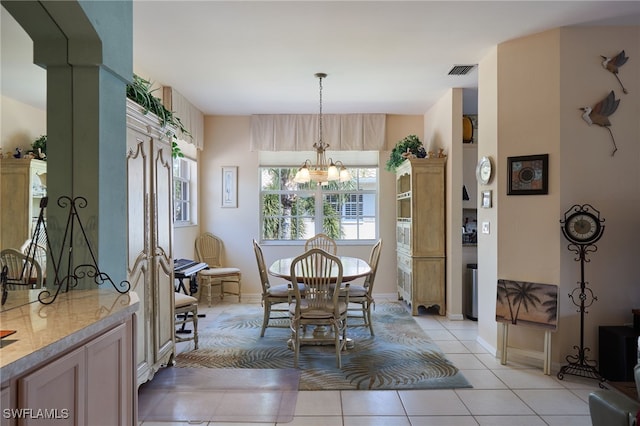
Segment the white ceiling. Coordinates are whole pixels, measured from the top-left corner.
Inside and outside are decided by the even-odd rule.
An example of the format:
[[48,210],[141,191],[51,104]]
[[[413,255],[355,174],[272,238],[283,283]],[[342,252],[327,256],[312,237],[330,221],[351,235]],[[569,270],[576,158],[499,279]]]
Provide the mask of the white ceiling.
[[[158,1],[134,0],[134,71],[160,85],[173,86],[206,114],[239,115],[293,113],[314,113],[318,111],[318,81],[313,74],[324,71],[328,76],[323,83],[323,113],[367,113],[422,114],[451,87],[477,88],[477,68],[465,76],[447,76],[449,69],[456,64],[477,64],[496,44],[561,26],[580,25],[640,25],[640,1],[280,1]],[[2,94],[44,108],[45,72],[32,64],[32,42],[2,7],[1,58]],[[611,46],[609,51],[596,53],[604,55],[616,54],[626,46]]]

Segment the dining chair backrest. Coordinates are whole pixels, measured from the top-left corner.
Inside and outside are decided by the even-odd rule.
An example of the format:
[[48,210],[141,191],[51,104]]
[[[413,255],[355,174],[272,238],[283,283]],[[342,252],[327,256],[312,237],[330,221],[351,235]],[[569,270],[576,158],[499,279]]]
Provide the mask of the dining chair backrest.
[[331,254],[336,255],[337,253],[337,244],[334,239],[323,233],[319,233],[305,242],[305,251],[314,248],[319,248],[324,250]]
[[369,260],[369,265],[372,271],[365,277],[364,287],[368,290],[369,294],[372,290],[377,271],[382,245],[382,239],[379,239],[374,245],[371,250]]
[[19,250],[11,249],[5,249],[0,252],[0,266],[7,266],[8,270],[7,279],[7,284],[11,284],[21,286],[25,289],[32,288],[42,288],[43,280],[42,269],[38,262],[31,257],[27,256]]
[[[338,315],[337,311],[343,272],[343,267],[339,258],[319,248],[312,248],[294,259],[291,264],[290,271],[295,297],[298,302],[295,308],[304,311],[314,311],[333,312]],[[294,283],[303,284],[304,298],[302,298],[300,287]],[[300,303],[303,299],[305,303]]]
[[222,266],[222,262],[221,258],[222,254],[222,242],[219,238],[208,232],[205,232],[196,238],[195,245],[197,260],[200,262],[206,263],[211,268],[218,268]]
[[256,240],[254,238],[253,243],[254,251],[259,271],[263,294],[267,293],[270,287],[270,283],[265,261],[262,249]]

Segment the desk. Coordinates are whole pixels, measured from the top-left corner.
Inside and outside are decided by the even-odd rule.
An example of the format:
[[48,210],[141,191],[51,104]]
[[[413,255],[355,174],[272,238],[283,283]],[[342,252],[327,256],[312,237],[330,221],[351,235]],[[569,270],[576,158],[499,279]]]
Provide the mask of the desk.
[[[369,264],[364,260],[356,257],[338,256],[343,266],[343,282],[348,282],[361,277],[368,275],[371,271]],[[288,281],[291,281],[290,270],[291,264],[296,257],[290,257],[277,260],[269,267],[269,274],[276,277],[282,278]]]

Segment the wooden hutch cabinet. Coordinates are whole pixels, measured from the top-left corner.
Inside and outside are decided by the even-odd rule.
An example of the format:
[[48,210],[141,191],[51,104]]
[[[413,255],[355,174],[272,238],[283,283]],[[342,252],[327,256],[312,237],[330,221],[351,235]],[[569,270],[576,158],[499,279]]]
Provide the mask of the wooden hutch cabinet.
[[143,114],[141,106],[127,99],[127,128],[128,236],[127,271],[132,290],[139,294],[140,306],[137,316],[137,385],[141,384],[151,379],[160,368],[170,363],[174,354],[174,288],[172,247],[173,233],[172,160],[171,133],[167,134],[167,128],[161,127],[158,118],[151,113]]
[[46,186],[45,182],[47,169],[47,163],[43,160],[22,158],[20,159],[6,158],[1,160],[1,208],[0,219],[1,232],[0,249],[10,248],[19,249],[32,236],[33,226],[40,212],[40,202],[46,195]]
[[446,260],[445,243],[445,173],[446,157],[442,158],[414,159],[406,159],[396,170],[396,190],[397,226],[396,230],[397,248],[397,289],[399,299],[403,300],[411,306],[413,315],[418,315],[418,307],[437,308],[440,315],[444,315],[446,310],[445,301],[445,264]]

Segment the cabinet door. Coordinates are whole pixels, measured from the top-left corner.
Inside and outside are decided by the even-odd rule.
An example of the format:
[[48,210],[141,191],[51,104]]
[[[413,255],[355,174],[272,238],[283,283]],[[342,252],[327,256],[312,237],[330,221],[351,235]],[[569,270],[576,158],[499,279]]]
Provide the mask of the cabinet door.
[[445,223],[444,172],[443,164],[434,164],[416,169],[413,176],[415,189],[412,191],[414,203],[412,222],[413,228],[411,255],[416,256],[445,256],[445,234],[444,229]]
[[173,320],[174,290],[172,247],[173,231],[173,176],[171,148],[168,143],[154,141],[152,171],[153,181],[152,212],[152,229],[151,236],[153,263],[153,289],[155,293],[153,299],[155,313],[154,317],[156,336],[155,357],[158,362],[172,354],[174,345],[174,324]]
[[413,258],[413,279],[412,288],[413,302],[412,309],[417,316],[417,308],[422,305],[427,308],[435,305],[439,305],[439,315],[445,315],[445,258]]
[[136,330],[138,336],[136,345],[136,365],[140,382],[146,382],[148,371],[153,363],[153,355],[152,348],[149,343],[153,337],[151,329],[152,308],[150,287],[149,236],[149,218],[150,170],[150,150],[151,142],[150,137],[131,129],[127,129],[127,172],[128,192],[127,196],[128,220],[128,234],[127,271],[132,290],[136,292],[140,300],[139,310],[136,315]]
[[132,322],[128,322],[120,325],[99,337],[86,346],[87,371],[89,372],[87,379],[87,425],[106,425],[119,426],[135,424],[133,398],[134,382],[132,362]]
[[86,366],[84,348],[80,348],[56,360],[28,375],[18,381],[18,408],[33,409],[30,415],[24,415],[20,425],[66,425],[75,426],[88,424],[85,411],[86,403],[86,386],[85,382]]

